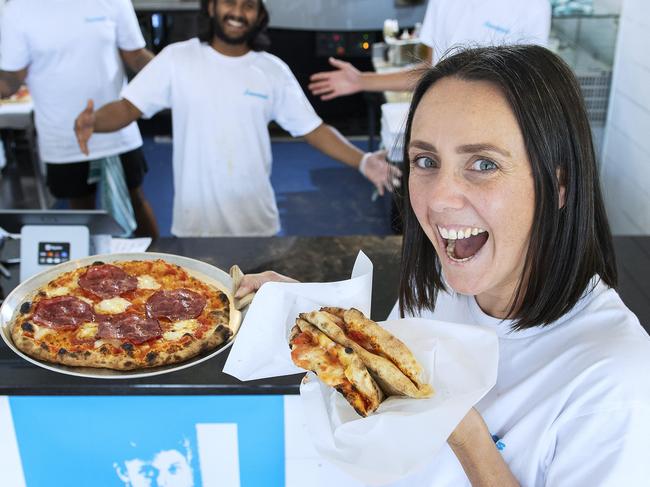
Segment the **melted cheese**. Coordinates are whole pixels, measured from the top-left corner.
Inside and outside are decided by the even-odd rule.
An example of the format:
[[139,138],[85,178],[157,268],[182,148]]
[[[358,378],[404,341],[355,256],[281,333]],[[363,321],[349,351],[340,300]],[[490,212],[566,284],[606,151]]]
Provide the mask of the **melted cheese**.
[[94,308],[97,313],[108,314],[115,314],[122,313],[129,307],[131,303],[127,300],[120,297],[115,297],[110,299],[106,299],[96,304]]
[[32,325],[34,328],[34,339],[39,340],[46,335],[53,332],[54,331],[50,328],[46,327],[37,325],[32,323]]
[[70,293],[70,288],[66,287],[57,287],[57,288],[45,290],[48,297],[49,298],[57,297],[67,295]]
[[156,281],[152,276],[148,275],[141,275],[137,276],[138,284],[138,289],[146,289],[155,290],[160,288],[161,284]]
[[93,323],[89,322],[90,323],[85,323],[77,330],[76,335],[79,340],[87,340],[94,339],[98,331],[98,327],[97,323]]
[[195,319],[188,320],[178,321],[172,324],[171,328],[163,334],[163,338],[170,341],[177,340],[183,337],[184,334],[188,333],[193,334],[196,329],[200,326],[200,323]]
[[99,339],[94,342],[94,348],[99,348],[103,345],[107,344],[112,346],[116,348],[120,348],[123,342],[117,339]]
[[336,386],[346,382],[345,368],[341,362],[320,347],[311,345],[297,345],[292,353],[292,358],[297,365],[308,370],[313,370],[327,385]]

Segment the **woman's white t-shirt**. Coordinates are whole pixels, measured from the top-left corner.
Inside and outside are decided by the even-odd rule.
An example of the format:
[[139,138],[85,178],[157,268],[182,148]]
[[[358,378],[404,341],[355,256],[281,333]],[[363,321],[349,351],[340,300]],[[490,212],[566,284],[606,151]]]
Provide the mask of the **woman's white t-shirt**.
[[[633,313],[629,311],[615,291],[599,282],[592,292],[585,295],[572,310],[555,323],[518,332],[510,332],[511,322],[499,320],[484,314],[473,297],[440,292],[434,312],[422,312],[419,317],[490,327],[499,335],[499,363],[497,384],[476,406],[489,428],[504,459],[522,486],[533,487],[639,486],[647,484],[650,473],[650,338]],[[426,469],[397,485],[403,486],[469,486],[466,475],[450,448],[446,445]],[[399,317],[395,308],[390,318]]]

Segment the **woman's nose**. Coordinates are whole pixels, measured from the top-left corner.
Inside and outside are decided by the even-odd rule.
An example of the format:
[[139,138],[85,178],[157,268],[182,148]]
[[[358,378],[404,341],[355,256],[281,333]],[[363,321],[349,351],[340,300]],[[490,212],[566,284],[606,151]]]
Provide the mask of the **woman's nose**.
[[431,183],[428,189],[428,205],[431,210],[438,213],[451,210],[457,210],[463,208],[465,201],[465,189],[463,183],[455,173],[445,171],[441,171],[436,177],[432,179]]

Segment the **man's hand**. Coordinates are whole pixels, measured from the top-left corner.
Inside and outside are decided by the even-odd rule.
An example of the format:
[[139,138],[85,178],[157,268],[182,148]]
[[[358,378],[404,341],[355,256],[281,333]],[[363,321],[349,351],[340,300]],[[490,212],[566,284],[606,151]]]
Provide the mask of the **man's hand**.
[[310,84],[307,86],[314,96],[320,96],[321,100],[327,101],[338,97],[353,94],[362,91],[361,77],[362,73],[351,64],[347,62],[330,57],[329,62],[333,67],[338,68],[334,71],[316,73],[310,77]]
[[391,192],[400,186],[402,173],[399,168],[387,162],[386,157],[386,150],[371,153],[363,162],[359,169],[362,174],[376,186],[379,195],[383,196],[385,189]]
[[89,155],[88,142],[94,131],[95,119],[94,104],[92,100],[88,100],[87,106],[78,116],[75,121],[74,128],[78,143],[81,150],[85,155]]
[[285,276],[273,271],[266,271],[261,273],[244,275],[239,286],[236,291],[234,297],[237,298],[242,298],[247,295],[258,290],[265,282],[287,282],[294,283],[298,282],[295,279]]

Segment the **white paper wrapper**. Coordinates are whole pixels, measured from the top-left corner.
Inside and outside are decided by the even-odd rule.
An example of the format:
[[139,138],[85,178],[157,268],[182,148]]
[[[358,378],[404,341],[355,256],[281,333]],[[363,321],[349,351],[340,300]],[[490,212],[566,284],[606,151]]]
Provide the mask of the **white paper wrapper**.
[[[323,457],[362,482],[371,485],[386,484],[403,478],[430,462],[463,417],[495,384],[498,360],[498,341],[494,331],[481,327],[421,319],[402,319],[380,323],[408,346],[423,366],[425,379],[433,386],[435,393],[429,400],[390,397],[383,402],[375,413],[362,419],[341,395],[309,373],[300,389],[306,419],[315,448]],[[266,283],[258,292],[247,313],[223,370],[243,381],[305,372],[291,362],[287,336],[299,313],[316,310],[323,306],[354,307],[369,315],[372,284],[372,262],[360,251],[350,280],[331,283]]]
[[270,282],[263,285],[258,291],[246,314],[224,367],[223,371],[241,380],[250,380],[301,373],[305,371],[292,363],[288,341],[288,335],[299,313],[317,310],[322,306],[355,307],[368,316],[370,311],[372,284],[372,263],[362,251],[358,253],[350,280],[328,283],[288,283]]
[[381,485],[397,481],[431,462],[455,427],[469,410],[492,388],[496,381],[498,357],[498,341],[495,333],[487,328],[421,319],[405,319],[380,322],[382,326],[408,345],[424,369],[426,378],[435,390],[434,396],[427,399],[414,399],[392,396],[382,402],[376,412],[366,418],[359,417],[341,395],[318,380],[315,374],[309,373],[301,385],[301,394],[308,428],[315,447],[321,456],[339,467],[355,478],[368,485]]

